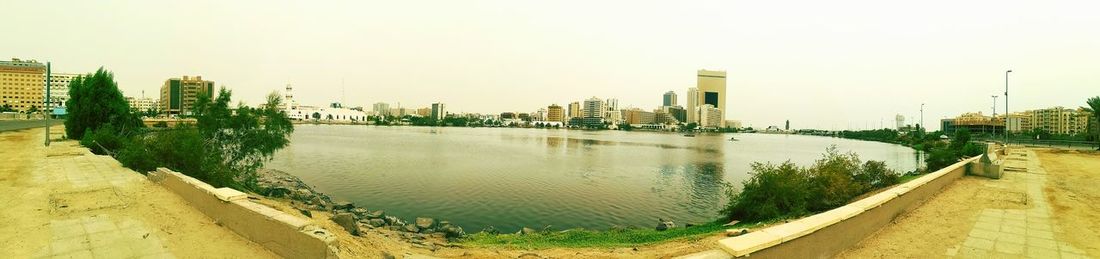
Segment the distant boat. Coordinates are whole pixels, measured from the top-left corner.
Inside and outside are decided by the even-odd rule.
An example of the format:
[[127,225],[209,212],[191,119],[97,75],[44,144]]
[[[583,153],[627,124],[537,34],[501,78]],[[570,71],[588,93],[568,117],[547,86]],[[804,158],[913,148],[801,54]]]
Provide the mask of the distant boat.
[[731,141],[739,141],[739,140],[733,137],[732,137],[728,140]]
[[694,134],[688,133],[690,134],[684,134],[685,137],[695,137],[695,134]]

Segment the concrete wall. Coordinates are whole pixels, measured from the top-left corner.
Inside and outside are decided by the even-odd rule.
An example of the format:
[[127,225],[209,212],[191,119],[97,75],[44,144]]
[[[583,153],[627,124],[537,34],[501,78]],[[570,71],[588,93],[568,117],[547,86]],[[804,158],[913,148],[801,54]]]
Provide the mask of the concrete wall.
[[726,238],[719,241],[719,247],[735,257],[770,258],[829,258],[847,249],[888,224],[897,217],[918,207],[945,187],[966,174],[972,162],[976,161],[979,157],[974,157],[868,197],[841,207],[798,220],[770,227],[737,237]]
[[156,169],[147,176],[152,180],[175,192],[194,207],[213,219],[219,224],[230,229],[244,237],[263,246],[274,253],[287,258],[336,258],[335,236],[316,226],[309,220],[285,213],[249,200],[246,194],[230,188],[217,188],[191,177],[163,168]]

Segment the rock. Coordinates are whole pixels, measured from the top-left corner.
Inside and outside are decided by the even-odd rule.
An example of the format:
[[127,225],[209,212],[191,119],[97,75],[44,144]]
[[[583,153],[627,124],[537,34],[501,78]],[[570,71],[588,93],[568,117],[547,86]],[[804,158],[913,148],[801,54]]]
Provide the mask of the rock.
[[519,232],[519,234],[527,235],[530,234],[534,234],[538,232],[534,229],[523,227]]
[[327,207],[326,203],[320,197],[315,195],[310,201],[310,204],[313,205],[321,206],[322,208]]
[[454,238],[461,237],[465,235],[465,233],[461,227],[451,225],[447,225],[440,228],[445,237],[450,238]]
[[333,204],[333,210],[350,210],[354,208],[354,205],[350,202],[344,201],[340,201],[342,202],[337,202]]
[[435,220],[431,218],[425,217],[416,217],[415,222],[416,226],[421,229],[430,229],[435,226]]
[[376,218],[381,218],[385,217],[385,214],[383,210],[379,210],[377,211],[369,212],[365,214],[366,217],[371,219]]
[[741,228],[743,229],[727,229],[726,231],[726,235],[730,237],[733,237],[743,235],[748,233],[748,231],[749,230]]
[[266,189],[266,191],[265,195],[271,197],[279,198],[283,198],[288,196],[293,192],[289,189],[281,186],[274,186],[276,187],[271,187]]
[[332,220],[353,235],[359,235],[359,230],[353,215],[349,213],[338,213],[332,217]]
[[433,238],[445,238],[447,234],[439,232],[435,232],[430,234]]
[[363,208],[353,208],[349,210],[349,212],[354,214],[355,215],[357,219],[363,219],[367,218],[364,216],[368,213],[367,209]]
[[368,220],[368,224],[374,227],[380,227],[384,225],[385,225],[385,221],[382,219],[374,218],[376,219],[370,219]]
[[382,252],[382,258],[385,259],[396,259],[396,257],[388,252]]
[[403,230],[407,232],[418,232],[420,231],[418,227],[414,225],[410,224],[406,225],[405,224]]
[[406,226],[405,222],[398,218],[393,216],[385,216],[384,218],[385,222],[389,225],[400,227]]
[[487,226],[489,227],[484,228],[481,232],[489,234],[499,234],[499,231],[497,230],[492,226]]
[[313,217],[310,211],[309,210],[299,209],[298,210],[299,212],[304,215],[310,218],[312,218]]
[[657,226],[656,225],[656,230],[661,231],[667,230],[675,227],[675,223],[671,221],[667,221],[659,218],[659,222]]

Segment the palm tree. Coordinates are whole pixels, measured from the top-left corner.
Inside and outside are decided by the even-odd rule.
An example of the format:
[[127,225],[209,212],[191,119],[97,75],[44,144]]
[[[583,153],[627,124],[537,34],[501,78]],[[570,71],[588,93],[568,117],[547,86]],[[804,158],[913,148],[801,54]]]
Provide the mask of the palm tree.
[[[1082,107],[1083,109],[1092,113],[1093,120],[1092,121],[1098,124],[1100,123],[1100,96],[1096,96],[1088,99],[1086,103],[1087,103],[1089,107]],[[1100,129],[1096,130],[1097,137],[1096,141],[1100,142]],[[1089,127],[1092,128],[1100,128],[1097,124],[1097,127]],[[1100,150],[1099,146],[1097,150]]]

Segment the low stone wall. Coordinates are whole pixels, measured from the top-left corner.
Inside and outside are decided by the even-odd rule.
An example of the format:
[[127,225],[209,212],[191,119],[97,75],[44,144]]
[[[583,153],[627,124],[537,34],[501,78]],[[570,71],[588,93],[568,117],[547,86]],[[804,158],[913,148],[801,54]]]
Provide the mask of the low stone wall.
[[980,157],[973,157],[860,200],[832,210],[783,224],[770,227],[743,235],[719,240],[719,247],[734,257],[771,258],[826,258],[831,257],[849,248],[893,221],[897,217],[916,208],[948,185],[967,173],[971,166]]
[[149,179],[162,185],[176,193],[193,206],[217,222],[244,237],[263,246],[274,253],[287,258],[336,258],[335,236],[314,225],[308,220],[291,215],[251,201],[245,193],[229,188],[217,188],[193,178],[165,168],[160,168],[148,174]]

